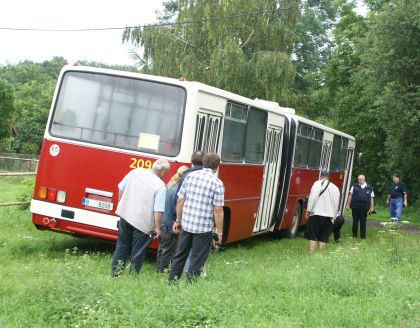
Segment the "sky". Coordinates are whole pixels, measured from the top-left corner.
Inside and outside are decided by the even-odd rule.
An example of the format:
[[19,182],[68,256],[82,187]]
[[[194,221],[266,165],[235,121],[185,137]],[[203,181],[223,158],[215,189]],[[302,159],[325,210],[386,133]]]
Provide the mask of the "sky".
[[133,46],[129,44],[123,45],[121,40],[123,29],[117,30],[78,32],[56,32],[22,31],[5,30],[5,28],[54,29],[78,29],[119,27],[145,25],[156,22],[156,10],[162,10],[162,0],[120,0],[116,1],[106,0],[6,0],[1,2],[0,19],[0,65],[9,64],[16,64],[21,61],[28,60],[39,62],[50,60],[55,56],[64,57],[71,64],[79,60],[84,60],[100,62],[112,65],[133,65],[134,61],[130,58],[129,51]]
[[162,10],[162,0],[55,0],[2,0],[0,10],[0,65],[11,64],[16,64],[21,61],[28,60],[39,62],[50,60],[55,56],[64,57],[71,65],[79,60],[95,61],[112,65],[134,65],[134,61],[130,58],[129,50],[134,48],[132,44],[122,44],[121,37],[124,29],[99,31],[67,32],[22,31],[8,30],[4,28],[27,29],[79,29],[120,27],[150,24],[156,22],[156,10]]

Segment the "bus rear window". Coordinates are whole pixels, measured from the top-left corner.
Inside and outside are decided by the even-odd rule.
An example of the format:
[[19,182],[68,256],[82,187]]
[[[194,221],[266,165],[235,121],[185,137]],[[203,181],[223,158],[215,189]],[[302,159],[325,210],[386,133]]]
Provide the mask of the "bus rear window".
[[180,87],[150,81],[107,75],[82,72],[68,72],[64,77],[58,96],[50,128],[51,135],[91,143],[152,153],[168,156],[175,156],[179,153],[181,138],[182,122],[186,97],[186,91]]

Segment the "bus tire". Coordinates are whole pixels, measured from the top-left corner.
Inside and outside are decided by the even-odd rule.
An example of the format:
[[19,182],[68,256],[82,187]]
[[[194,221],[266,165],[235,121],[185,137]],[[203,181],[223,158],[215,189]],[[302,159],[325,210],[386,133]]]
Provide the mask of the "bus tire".
[[292,220],[292,224],[290,228],[287,230],[286,231],[286,237],[289,238],[294,238],[296,235],[298,231],[300,224],[302,212],[302,207],[300,202],[298,202],[295,207]]

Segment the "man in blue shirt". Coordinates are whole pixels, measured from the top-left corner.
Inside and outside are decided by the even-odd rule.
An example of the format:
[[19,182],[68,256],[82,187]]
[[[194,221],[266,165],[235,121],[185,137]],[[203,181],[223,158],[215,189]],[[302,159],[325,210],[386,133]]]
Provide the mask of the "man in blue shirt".
[[407,196],[406,187],[404,183],[400,179],[399,174],[394,174],[392,178],[393,182],[389,188],[389,192],[387,197],[386,204],[390,206],[390,216],[391,220],[396,221],[399,223],[401,222],[401,217],[403,206],[407,207],[408,203],[407,202]]

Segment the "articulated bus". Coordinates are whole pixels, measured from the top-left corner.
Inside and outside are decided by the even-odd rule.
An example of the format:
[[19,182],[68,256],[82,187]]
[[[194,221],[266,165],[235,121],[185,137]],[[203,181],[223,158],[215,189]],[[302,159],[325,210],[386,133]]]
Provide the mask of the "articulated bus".
[[[172,165],[165,181],[169,179],[181,165],[189,165],[192,152],[196,150],[218,153],[221,158],[218,175],[225,185],[224,228],[223,242],[227,244],[263,233],[280,231],[292,238],[306,221],[302,204],[312,185],[319,177],[321,168],[330,170],[330,180],[338,186],[343,196],[340,205],[342,211],[349,188],[356,139],[351,136],[296,115],[294,109],[284,108],[273,102],[247,98],[201,83],[113,70],[76,66],[66,66],[61,71],[54,96],[41,150],[34,193],[30,208],[34,225],[39,229],[112,241],[117,240],[117,225],[119,218],[115,213],[118,200],[118,184],[129,170],[140,167],[150,169],[157,158],[167,158]],[[150,247],[157,248],[156,242]]]

